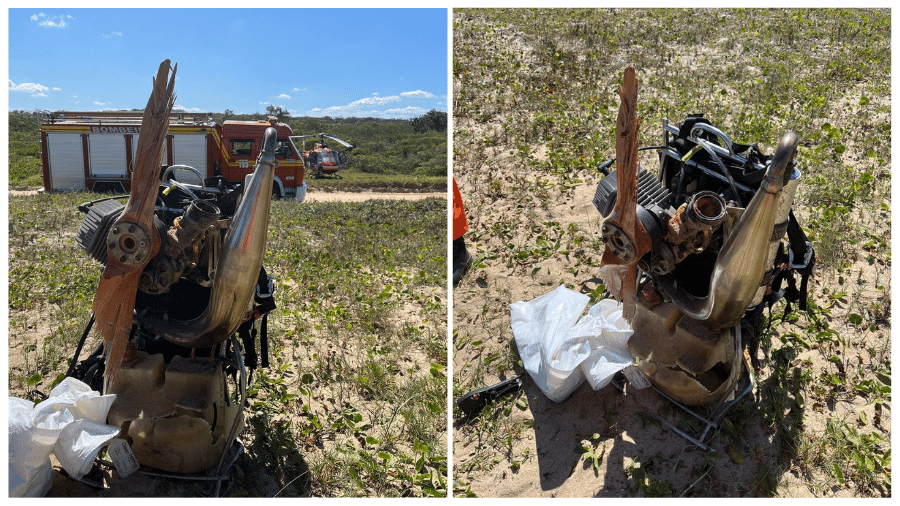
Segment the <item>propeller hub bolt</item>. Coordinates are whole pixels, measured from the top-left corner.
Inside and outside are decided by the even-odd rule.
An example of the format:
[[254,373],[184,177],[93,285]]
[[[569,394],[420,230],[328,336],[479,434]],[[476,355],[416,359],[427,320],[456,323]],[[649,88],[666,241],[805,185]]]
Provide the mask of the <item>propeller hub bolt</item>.
[[636,255],[633,242],[627,233],[615,223],[604,223],[601,227],[601,242],[617,257],[625,262],[634,262]]
[[121,225],[117,225],[113,227],[109,234],[108,241],[108,247],[111,252],[116,251],[114,257],[118,259],[121,263],[128,265],[132,265],[141,263],[150,256],[150,239],[144,229],[136,224],[132,223],[126,223]]

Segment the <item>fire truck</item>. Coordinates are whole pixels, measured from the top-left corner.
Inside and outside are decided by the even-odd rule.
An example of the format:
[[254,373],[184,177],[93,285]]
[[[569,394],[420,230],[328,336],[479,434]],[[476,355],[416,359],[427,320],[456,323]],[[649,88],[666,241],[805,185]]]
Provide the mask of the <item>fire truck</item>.
[[[291,139],[293,133],[289,125],[278,122],[274,117],[256,121],[225,121],[220,126],[214,122],[210,113],[174,113],[170,115],[165,148],[160,162],[161,176],[171,167],[171,173],[178,182],[201,185],[200,179],[220,176],[232,183],[243,182],[246,175],[250,174],[261,149],[265,130],[272,125],[277,131],[277,162],[273,191],[274,197],[304,199],[306,192],[304,158]],[[140,130],[143,112],[77,112],[60,111],[42,113],[41,125],[42,171],[44,191],[75,190],[130,192],[130,181]]]

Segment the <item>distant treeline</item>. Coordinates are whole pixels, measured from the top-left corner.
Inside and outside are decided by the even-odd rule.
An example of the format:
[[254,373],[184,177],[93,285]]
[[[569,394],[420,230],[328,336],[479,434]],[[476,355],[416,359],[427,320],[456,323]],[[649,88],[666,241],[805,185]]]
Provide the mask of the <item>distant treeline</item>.
[[[399,174],[415,176],[441,176],[447,173],[447,113],[433,110],[422,116],[410,120],[402,119],[307,117],[293,118],[276,109],[262,113],[247,115],[236,115],[227,110],[222,113],[213,113],[213,118],[219,125],[226,120],[249,120],[264,119],[270,115],[281,116],[280,120],[291,126],[295,135],[301,135],[325,133],[343,140],[353,145],[353,149],[347,152],[349,169],[378,174]],[[9,184],[15,186],[41,186],[40,163],[40,119],[33,111],[9,111]]]
[[23,186],[38,187],[43,185],[41,175],[40,117],[29,111],[9,111],[9,186]]

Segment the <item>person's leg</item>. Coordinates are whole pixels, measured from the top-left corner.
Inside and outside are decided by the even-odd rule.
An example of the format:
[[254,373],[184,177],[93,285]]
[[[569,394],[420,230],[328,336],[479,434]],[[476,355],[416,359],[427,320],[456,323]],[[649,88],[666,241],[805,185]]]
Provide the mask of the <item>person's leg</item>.
[[473,257],[467,250],[465,246],[464,235],[468,229],[468,224],[460,193],[454,178],[453,183],[453,247],[452,251],[453,259],[453,285],[456,286],[468,270],[473,262]]

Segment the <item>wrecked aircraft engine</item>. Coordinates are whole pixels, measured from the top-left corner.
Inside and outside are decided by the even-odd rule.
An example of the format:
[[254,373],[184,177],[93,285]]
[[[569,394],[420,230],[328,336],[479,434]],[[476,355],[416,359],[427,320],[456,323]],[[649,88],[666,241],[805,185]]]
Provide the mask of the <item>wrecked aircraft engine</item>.
[[[263,367],[267,366],[266,315],[274,308],[273,281],[263,266],[275,166],[276,129],[269,127],[253,173],[236,187],[219,177],[198,180],[198,185],[179,182],[168,176],[182,166],[168,167],[160,180],[159,151],[154,152],[154,142],[164,142],[168,111],[153,100],[164,89],[169,61],[164,61],[142,125],[129,200],[124,206],[116,196],[79,205],[85,217],[75,239],[84,250],[105,267],[94,303],[94,314],[75,353],[69,373],[102,393],[118,395],[108,414],[108,423],[119,426],[139,464],[167,472],[188,475],[223,467],[227,453],[243,429],[248,369],[257,367],[257,322],[261,325],[259,336]],[[104,340],[87,359],[77,360],[94,320]],[[153,142],[147,132],[161,130]]]
[[[758,324],[764,309],[783,297],[805,308],[806,282],[814,267],[813,249],[790,210],[801,175],[794,162],[798,136],[792,133],[784,135],[773,155],[766,156],[754,145],[737,145],[701,115],[693,115],[674,126],[663,120],[663,145],[646,148],[660,151],[660,170],[657,178],[642,168],[637,172],[634,195],[637,223],[635,238],[624,232],[609,218],[622,191],[620,170],[607,172],[612,160],[600,166],[607,176],[599,182],[593,202],[605,219],[600,233],[608,251],[622,262],[638,262],[634,315],[630,323],[635,332],[627,345],[640,370],[660,392],[681,403],[696,406],[713,404],[731,397],[743,372],[743,348],[747,346],[753,364],[757,366]],[[617,298],[622,298],[617,272],[604,266],[600,276]],[[801,287],[797,289],[795,275],[801,275]]]

